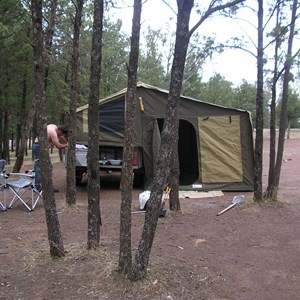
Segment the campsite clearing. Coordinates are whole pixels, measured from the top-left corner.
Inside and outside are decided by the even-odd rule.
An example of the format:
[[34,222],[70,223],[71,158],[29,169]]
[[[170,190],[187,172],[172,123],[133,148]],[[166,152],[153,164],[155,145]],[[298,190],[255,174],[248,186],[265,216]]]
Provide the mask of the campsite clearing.
[[[46,225],[42,201],[33,212],[28,212],[20,204],[6,212],[0,212],[0,299],[111,299],[115,300],[132,299],[171,299],[248,300],[252,299],[275,300],[290,300],[299,299],[300,291],[300,220],[299,216],[300,206],[299,189],[300,167],[300,137],[293,133],[292,139],[286,140],[280,188],[280,203],[253,204],[252,200],[253,192],[225,193],[221,197],[197,199],[181,199],[182,213],[169,213],[159,220],[151,256],[147,277],[140,282],[132,283],[118,277],[116,270],[118,259],[119,215],[120,203],[119,176],[102,173],[101,190],[102,224],[101,231],[101,245],[99,251],[88,252],[85,248],[87,233],[87,195],[86,186],[77,186],[77,204],[75,208],[64,207],[65,191],[65,171],[62,164],[55,163],[54,185],[61,191],[56,196],[59,218],[65,246],[66,255],[64,259],[50,260]],[[132,221],[133,250],[136,249],[144,218],[144,214],[133,214]],[[231,204],[233,196],[244,194],[246,201],[217,217],[219,212]],[[265,183],[268,172],[268,139],[265,141],[263,178]],[[133,194],[133,210],[139,210],[138,196],[141,190],[134,189]]]

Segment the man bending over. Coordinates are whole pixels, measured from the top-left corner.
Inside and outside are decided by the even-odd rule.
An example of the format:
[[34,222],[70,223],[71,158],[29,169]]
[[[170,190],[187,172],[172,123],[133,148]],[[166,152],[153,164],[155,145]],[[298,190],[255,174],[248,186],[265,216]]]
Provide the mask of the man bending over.
[[[48,126],[47,124],[47,136],[48,140],[49,148],[53,145],[58,149],[65,149],[68,145],[66,138],[68,133],[68,131],[64,125],[57,126],[53,124],[49,124]],[[37,189],[41,190],[41,178],[40,173],[39,152],[39,142],[37,137],[36,137],[32,148],[34,160],[35,160],[35,165],[37,170],[35,170],[36,175],[35,180],[35,184]],[[52,164],[51,167],[51,173],[53,169],[53,168]]]

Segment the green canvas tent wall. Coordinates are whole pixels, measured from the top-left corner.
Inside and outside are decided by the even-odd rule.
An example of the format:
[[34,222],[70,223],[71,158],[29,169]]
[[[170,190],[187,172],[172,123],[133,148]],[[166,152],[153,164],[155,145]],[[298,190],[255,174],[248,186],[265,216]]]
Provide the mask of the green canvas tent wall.
[[[244,110],[228,108],[208,103],[193,98],[181,96],[179,110],[179,143],[178,148],[180,167],[180,189],[239,191],[253,191],[253,173],[254,159],[252,126],[250,114]],[[150,187],[152,180],[160,144],[160,135],[164,121],[168,91],[139,82],[137,86],[135,123],[134,128],[134,147],[141,147],[143,154],[143,160],[146,182],[146,187]],[[99,101],[100,133],[100,146],[123,146],[123,138],[126,88],[115,94]],[[88,145],[88,104],[77,109],[77,143]],[[140,98],[144,107],[144,112],[140,109]]]

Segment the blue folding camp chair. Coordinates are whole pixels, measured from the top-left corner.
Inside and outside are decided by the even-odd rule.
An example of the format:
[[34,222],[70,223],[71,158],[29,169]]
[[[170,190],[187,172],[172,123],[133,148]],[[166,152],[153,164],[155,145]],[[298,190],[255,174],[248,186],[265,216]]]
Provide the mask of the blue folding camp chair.
[[[34,165],[32,170],[29,170],[23,173],[3,173],[4,181],[4,189],[5,197],[8,197],[9,194],[13,196],[7,208],[12,208],[15,203],[19,201],[30,211],[34,210],[39,200],[42,196],[42,192],[40,187],[36,187],[35,182],[37,176],[40,176],[39,171],[40,173],[40,167],[38,169],[39,161],[35,161]],[[8,191],[10,192],[8,195]]]

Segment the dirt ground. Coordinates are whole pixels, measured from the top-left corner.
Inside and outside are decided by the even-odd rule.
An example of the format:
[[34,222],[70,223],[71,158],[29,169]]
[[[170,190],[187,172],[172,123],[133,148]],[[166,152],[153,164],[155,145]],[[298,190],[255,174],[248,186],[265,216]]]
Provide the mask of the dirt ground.
[[[56,197],[59,218],[66,254],[65,258],[54,260],[50,259],[43,205],[40,201],[34,212],[29,212],[19,203],[6,212],[0,212],[0,299],[171,299],[204,299],[215,300],[228,299],[291,300],[300,299],[300,201],[299,197],[300,153],[300,137],[292,136],[291,140],[286,140],[280,187],[280,203],[254,204],[252,200],[253,193],[225,193],[221,197],[198,199],[181,199],[182,213],[169,212],[165,218],[160,218],[152,250],[148,273],[146,278],[140,282],[132,283],[120,278],[116,271],[118,259],[119,216],[120,203],[119,176],[102,176],[101,185],[101,212],[102,216],[101,243],[99,251],[86,251],[87,229],[87,195],[86,186],[77,187],[77,206],[73,209],[65,207],[65,170],[61,163],[55,163],[54,186],[60,190]],[[144,214],[132,214],[133,251],[136,249],[144,220]],[[246,202],[219,216],[216,214],[232,203],[233,196],[245,194]],[[132,211],[138,209],[138,196],[141,190],[135,188]],[[264,151],[264,166],[268,165],[268,139]],[[263,171],[264,185],[267,178],[268,170],[265,166]]]

